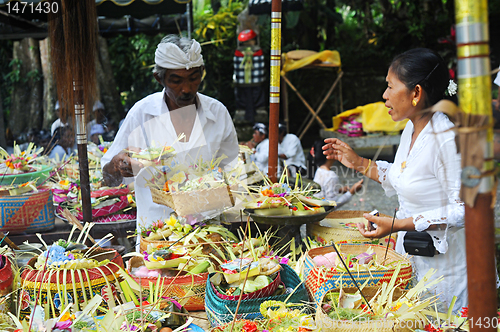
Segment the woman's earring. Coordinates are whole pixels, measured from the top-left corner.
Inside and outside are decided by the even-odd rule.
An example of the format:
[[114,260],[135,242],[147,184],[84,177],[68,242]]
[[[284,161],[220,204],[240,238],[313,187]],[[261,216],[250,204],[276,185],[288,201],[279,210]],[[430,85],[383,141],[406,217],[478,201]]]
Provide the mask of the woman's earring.
[[412,100],[412,105],[415,107],[417,105],[417,101],[416,100]]

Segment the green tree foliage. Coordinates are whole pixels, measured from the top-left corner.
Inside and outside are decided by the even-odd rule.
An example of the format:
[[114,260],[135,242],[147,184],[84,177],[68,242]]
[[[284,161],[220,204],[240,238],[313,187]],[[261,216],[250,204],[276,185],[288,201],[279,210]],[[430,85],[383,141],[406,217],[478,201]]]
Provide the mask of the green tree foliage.
[[164,35],[149,36],[149,35],[140,34],[129,37],[121,35],[108,39],[110,57],[113,70],[122,101],[123,105],[130,108],[139,100],[152,93],[161,90],[161,86],[156,81],[153,76],[152,71],[154,63],[154,55],[157,45],[161,40]]
[[222,6],[215,15],[212,9],[209,5],[203,10],[196,10],[194,19],[196,28],[192,37],[202,44],[203,54],[207,74],[201,88],[202,92],[221,101],[231,110],[234,104],[234,94],[232,81],[233,69],[233,60],[234,52],[237,46],[237,27],[238,23],[237,16],[244,8],[243,3],[236,1],[230,1],[226,6]]

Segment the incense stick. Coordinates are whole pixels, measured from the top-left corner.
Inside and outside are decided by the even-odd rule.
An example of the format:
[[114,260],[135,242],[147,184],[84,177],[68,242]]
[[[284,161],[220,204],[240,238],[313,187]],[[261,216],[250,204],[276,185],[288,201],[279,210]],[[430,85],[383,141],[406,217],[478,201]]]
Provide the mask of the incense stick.
[[372,312],[374,314],[375,314],[369,303],[366,299],[358,284],[355,279],[352,275],[342,256],[338,250],[337,249],[335,243],[333,243],[333,247],[348,273],[361,295]]
[[387,245],[383,262],[381,263],[383,264],[385,263],[390,243],[393,230],[393,228],[395,220],[397,209],[397,207],[394,212],[393,221],[392,220],[391,230],[389,236]]

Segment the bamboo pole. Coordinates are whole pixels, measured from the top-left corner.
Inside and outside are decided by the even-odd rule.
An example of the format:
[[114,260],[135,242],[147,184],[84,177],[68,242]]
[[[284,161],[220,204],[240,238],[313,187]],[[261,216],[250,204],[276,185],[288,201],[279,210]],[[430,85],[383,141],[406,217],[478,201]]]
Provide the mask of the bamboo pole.
[[[486,117],[487,123],[492,124],[491,93],[487,0],[455,0],[456,19],[459,97],[460,108],[465,112],[464,121],[464,127],[476,128],[476,134],[469,137],[461,138],[462,168],[466,167],[479,175],[475,177],[468,175],[463,170],[461,195],[465,205],[465,227],[469,305],[468,315],[471,332],[480,330],[495,331],[498,324],[487,324],[487,322],[495,322],[497,303],[494,245],[494,231],[493,194],[496,189],[493,173],[494,166],[493,157],[493,133],[492,128],[480,130],[480,124]],[[473,156],[480,152],[479,158],[484,157],[484,162],[477,162]]]
[[277,182],[278,156],[278,132],[279,118],[280,96],[280,82],[281,60],[281,0],[272,0],[271,11],[271,29],[270,82],[270,101],[269,124],[269,157],[268,174],[272,182]]

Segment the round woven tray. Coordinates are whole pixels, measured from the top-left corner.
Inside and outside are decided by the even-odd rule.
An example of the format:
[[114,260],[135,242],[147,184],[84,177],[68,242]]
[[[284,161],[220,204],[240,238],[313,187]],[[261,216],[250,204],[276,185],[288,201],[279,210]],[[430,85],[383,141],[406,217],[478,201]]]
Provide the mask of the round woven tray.
[[226,186],[222,187],[190,191],[170,192],[166,192],[158,189],[150,188],[152,197],[154,203],[167,206],[173,209],[177,214],[182,216],[200,213],[207,211],[222,209],[234,206],[235,202],[231,192],[232,187]]
[[[352,223],[359,222],[358,218],[363,218],[363,213],[368,213],[371,211],[359,211],[341,210],[339,211],[334,211],[328,214],[323,221],[310,224],[307,224],[307,235],[324,244],[333,242],[336,243],[366,243],[383,245],[387,245],[387,242],[390,241],[389,247],[390,248],[394,249],[397,237],[397,233],[391,234],[391,240],[388,236],[380,239],[376,239],[372,240],[363,236],[354,225],[349,225],[349,219],[353,219]],[[381,217],[393,217],[380,213]]]
[[142,236],[140,236],[140,245],[139,247],[141,252],[147,251],[149,244],[151,247],[152,248],[163,247],[173,243],[173,241],[157,240],[153,241],[147,240]]

